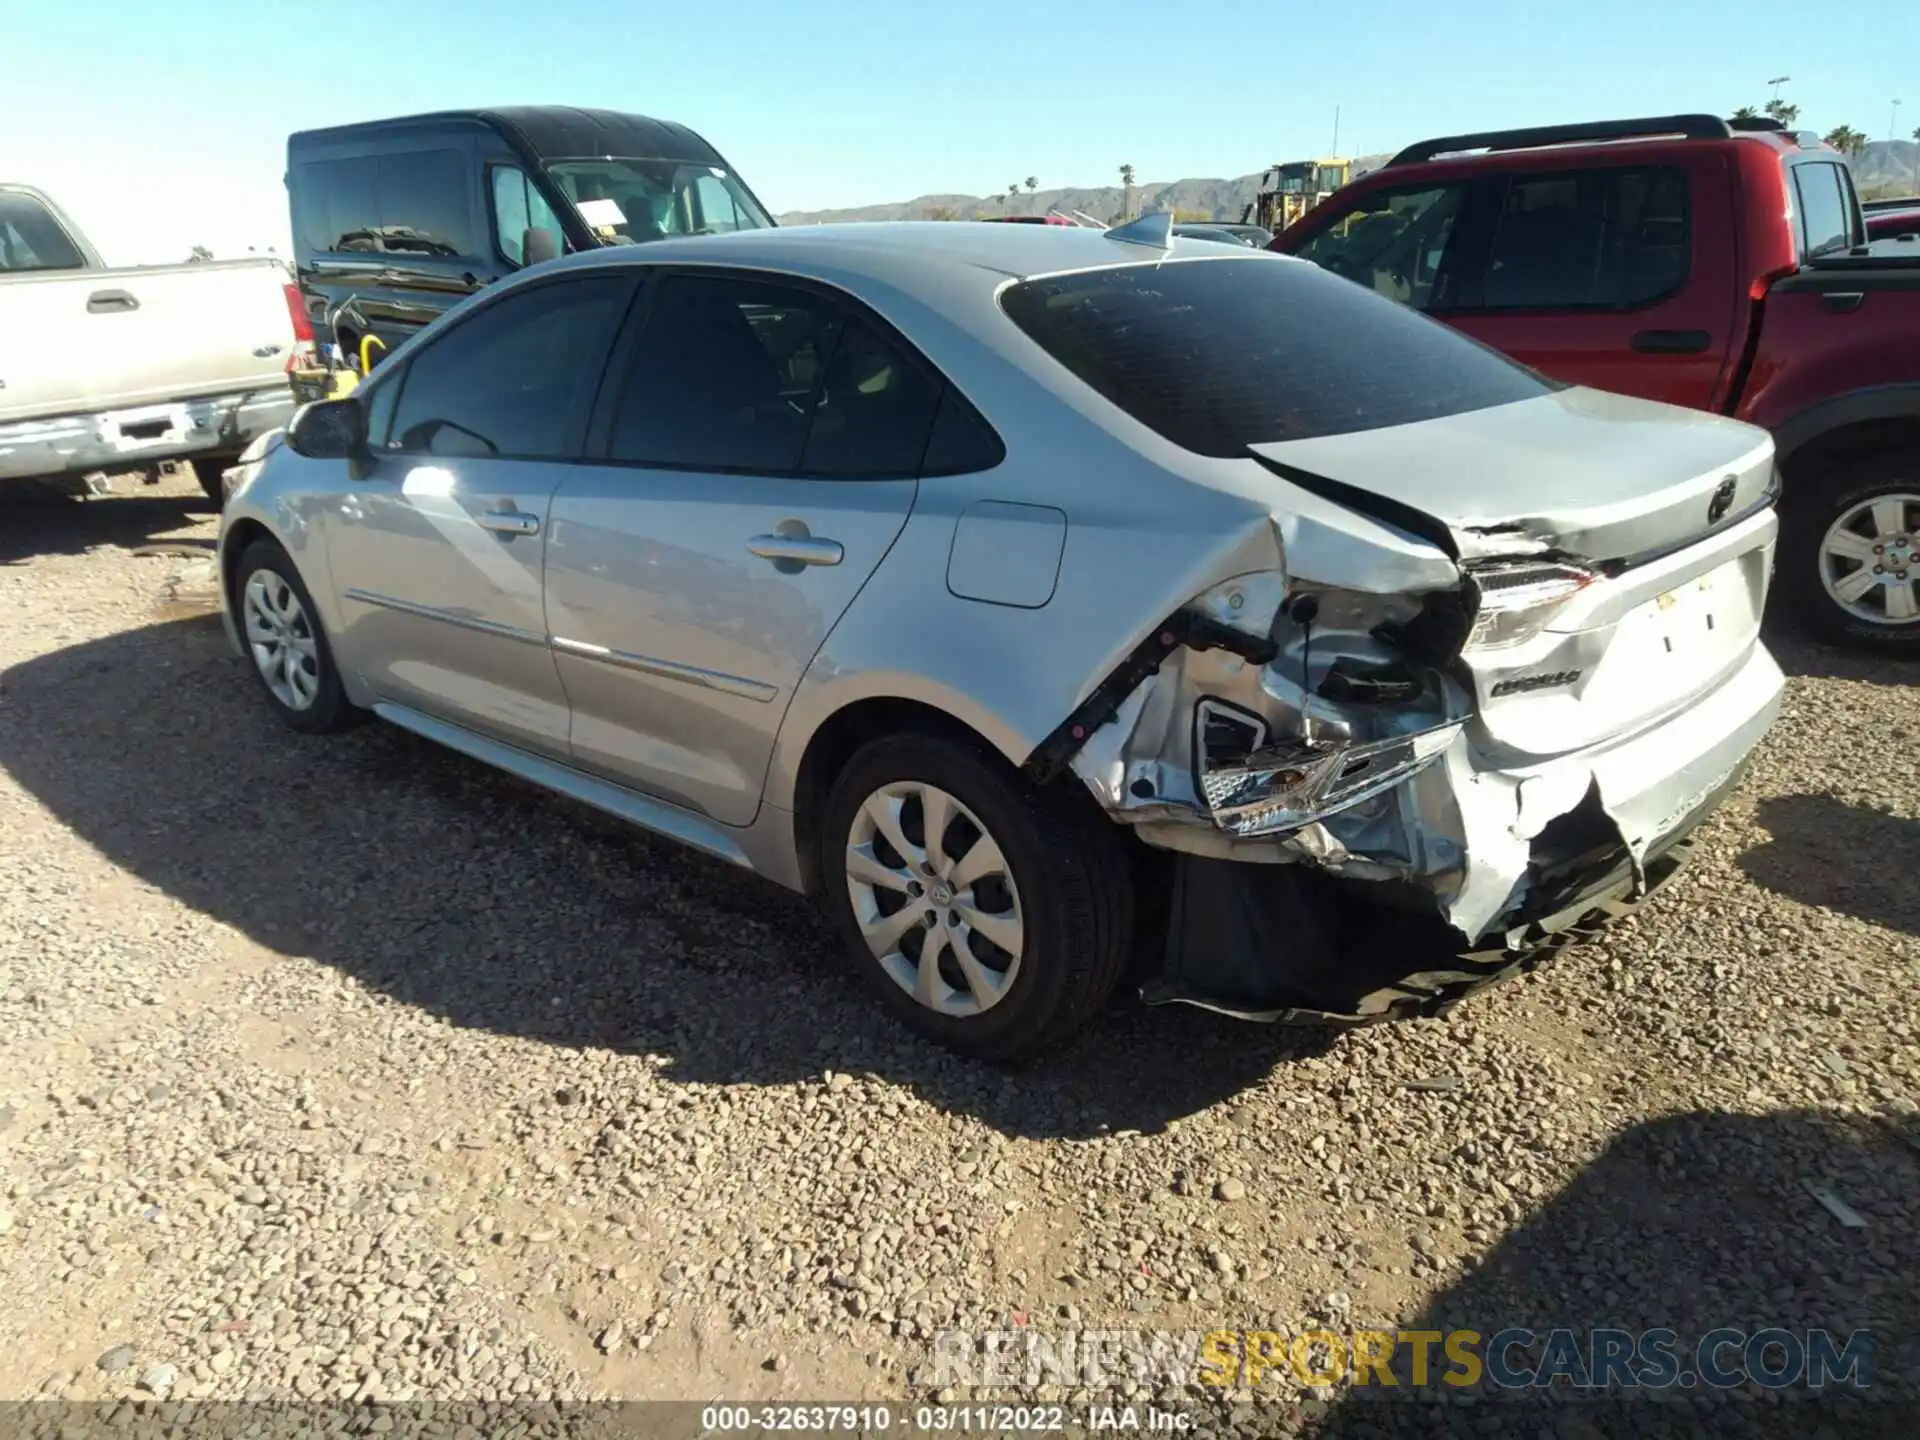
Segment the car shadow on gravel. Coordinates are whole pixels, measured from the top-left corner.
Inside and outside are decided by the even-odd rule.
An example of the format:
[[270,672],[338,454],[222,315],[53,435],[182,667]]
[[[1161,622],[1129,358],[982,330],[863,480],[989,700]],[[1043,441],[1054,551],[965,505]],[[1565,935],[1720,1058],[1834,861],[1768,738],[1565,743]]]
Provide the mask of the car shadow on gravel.
[[1920,657],[1866,652],[1843,648],[1792,632],[1778,633],[1769,632],[1766,637],[1768,646],[1787,675],[1811,679],[1834,679],[1880,685],[1920,685]]
[[198,495],[146,495],[135,491],[86,501],[27,485],[0,484],[0,565],[23,564],[37,557],[82,554],[100,545],[136,549],[151,543],[169,551],[212,552],[213,540],[158,538],[209,519],[212,504]]
[[[1842,1350],[1855,1330],[1870,1331],[1869,1386],[1834,1385],[1817,1397],[1803,1387],[1741,1399],[1702,1380],[1634,1391],[1486,1387],[1467,1407],[1435,1400],[1453,1389],[1438,1378],[1454,1368],[1436,1342],[1425,1401],[1410,1397],[1411,1346],[1396,1365],[1400,1387],[1353,1387],[1328,1414],[1282,1417],[1312,1434],[1338,1437],[1488,1435],[1570,1440],[1650,1440],[1708,1435],[1787,1437],[1912,1437],[1920,1429],[1920,1220],[1920,1137],[1887,1120],[1798,1111],[1753,1115],[1700,1111],[1646,1121],[1618,1135],[1561,1191],[1531,1206],[1527,1218],[1411,1317],[1354,1316],[1354,1328],[1480,1332],[1482,1357],[1494,1335],[1511,1327],[1533,1332],[1536,1343],[1511,1351],[1519,1379],[1536,1378],[1556,1328],[1572,1331],[1587,1358],[1593,1330],[1673,1330],[1681,1373],[1694,1372],[1703,1338],[1724,1327],[1748,1336],[1776,1326],[1806,1340],[1814,1329],[1831,1331]],[[1826,1188],[1864,1226],[1849,1228],[1815,1198],[1812,1188]],[[1722,1366],[1740,1362],[1742,1344],[1717,1351]],[[1788,1352],[1776,1350],[1769,1364],[1783,1366]]]
[[266,945],[337,968],[371,989],[464,1026],[561,1046],[659,1054],[674,1081],[763,1085],[869,1072],[908,1085],[929,1102],[1023,1137],[1082,1137],[1123,1130],[1154,1131],[1257,1085],[1278,1066],[1338,1043],[1328,1032],[1252,1026],[1182,1007],[1118,1014],[1072,1047],[1016,1072],[964,1061],[915,1038],[881,1012],[808,902],[776,886],[542,792],[387,725],[327,738],[297,737],[278,724],[209,614],[116,634],[25,661],[0,675],[0,763],[67,828],[136,877]]
[[1844,913],[1889,930],[1920,937],[1920,820],[1846,803],[1830,795],[1805,793],[1764,798],[1757,803],[1756,819],[1772,838],[1740,855],[1738,865],[1747,876],[1770,891],[1800,903]]

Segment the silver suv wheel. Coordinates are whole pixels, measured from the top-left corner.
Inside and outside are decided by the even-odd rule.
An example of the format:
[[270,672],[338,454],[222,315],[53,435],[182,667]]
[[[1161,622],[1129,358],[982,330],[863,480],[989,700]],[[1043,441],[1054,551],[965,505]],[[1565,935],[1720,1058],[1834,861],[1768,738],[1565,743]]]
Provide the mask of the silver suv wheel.
[[1878,625],[1920,625],[1920,494],[1895,492],[1876,496],[1846,509],[1830,524],[1822,540],[1819,559],[1822,582],[1830,598],[1853,618]]
[[985,1013],[1005,997],[1017,976],[1026,940],[1018,888],[1000,847],[975,814],[948,792],[926,782],[901,780],[871,792],[855,813],[846,843],[845,872],[856,921],[872,953],[887,975],[919,1004],[942,1015],[967,1016]]

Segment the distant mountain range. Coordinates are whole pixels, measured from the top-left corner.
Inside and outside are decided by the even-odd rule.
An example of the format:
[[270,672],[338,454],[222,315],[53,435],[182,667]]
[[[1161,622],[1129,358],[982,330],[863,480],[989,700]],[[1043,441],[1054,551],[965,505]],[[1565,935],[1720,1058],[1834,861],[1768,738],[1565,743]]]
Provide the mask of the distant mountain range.
[[1851,161],[1857,187],[1865,198],[1920,196],[1920,140],[1870,141],[1862,155]]
[[[907,201],[831,210],[789,212],[776,217],[781,225],[1042,215],[1053,209],[1065,212],[1077,210],[1103,221],[1119,217],[1127,200],[1120,184],[1092,187],[1043,189],[1006,198],[950,194],[924,195]],[[1132,205],[1136,214],[1170,210],[1234,222],[1260,191],[1264,171],[1232,179],[1192,178],[1171,182],[1140,182],[1132,186]],[[1358,158],[1352,170],[1355,176],[1383,164],[1389,156],[1383,154]]]
[[[937,219],[966,219],[1077,210],[1105,222],[1121,215],[1126,198],[1119,184],[1092,187],[1043,189],[1010,197],[931,193],[911,200],[839,209],[787,212],[776,217],[782,225]],[[1134,212],[1170,211],[1236,222],[1261,188],[1264,171],[1232,179],[1191,178],[1170,182],[1138,182],[1131,191]],[[1920,194],[1920,141],[1874,141],[1852,163],[1858,188],[1865,197]],[[1380,166],[1390,157],[1384,153],[1357,158],[1352,171],[1357,176]]]

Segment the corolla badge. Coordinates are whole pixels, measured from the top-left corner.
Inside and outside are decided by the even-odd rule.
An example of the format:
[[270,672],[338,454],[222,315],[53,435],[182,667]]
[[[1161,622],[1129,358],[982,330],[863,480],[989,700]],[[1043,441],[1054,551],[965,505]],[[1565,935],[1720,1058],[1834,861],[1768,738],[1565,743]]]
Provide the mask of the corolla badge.
[[1726,476],[1715,490],[1709,503],[1708,518],[1710,524],[1718,522],[1728,513],[1736,496],[1737,482],[1734,476]]

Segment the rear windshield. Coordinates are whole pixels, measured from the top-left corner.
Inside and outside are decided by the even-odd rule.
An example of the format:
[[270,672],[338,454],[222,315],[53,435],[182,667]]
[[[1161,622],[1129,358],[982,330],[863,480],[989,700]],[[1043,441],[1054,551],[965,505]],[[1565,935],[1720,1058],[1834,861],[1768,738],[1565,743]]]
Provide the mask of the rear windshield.
[[1088,385],[1141,422],[1182,447],[1208,456],[1241,457],[1249,446],[1402,425],[1537,397],[1556,388],[1552,383],[1440,324],[1304,262],[1250,257],[1130,265],[1020,282],[1003,292],[1002,305],[1021,329]]
[[0,192],[0,273],[52,270],[85,269],[85,260],[79,249],[43,204],[27,195],[17,192]]

